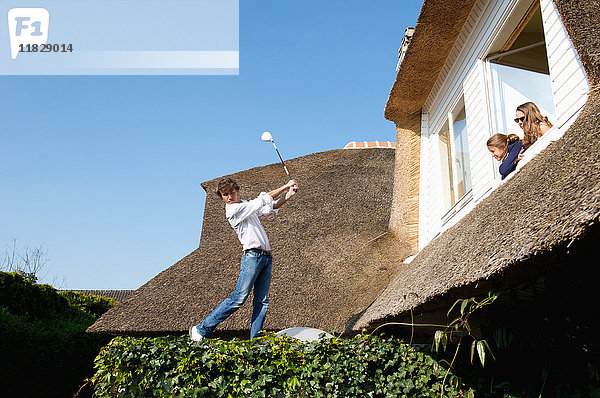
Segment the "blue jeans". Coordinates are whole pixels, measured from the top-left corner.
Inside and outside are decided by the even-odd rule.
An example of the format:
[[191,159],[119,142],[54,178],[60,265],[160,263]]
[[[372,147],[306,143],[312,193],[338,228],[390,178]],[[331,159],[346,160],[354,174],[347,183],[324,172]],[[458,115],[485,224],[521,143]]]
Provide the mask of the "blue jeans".
[[215,327],[226,319],[244,304],[250,293],[253,286],[254,289],[253,311],[251,321],[250,338],[255,338],[261,329],[265,319],[269,301],[267,296],[270,288],[272,265],[272,257],[263,255],[253,252],[249,252],[242,255],[240,273],[236,288],[232,295],[226,299],[210,314],[206,317],[198,327],[199,333],[205,337],[211,334]]

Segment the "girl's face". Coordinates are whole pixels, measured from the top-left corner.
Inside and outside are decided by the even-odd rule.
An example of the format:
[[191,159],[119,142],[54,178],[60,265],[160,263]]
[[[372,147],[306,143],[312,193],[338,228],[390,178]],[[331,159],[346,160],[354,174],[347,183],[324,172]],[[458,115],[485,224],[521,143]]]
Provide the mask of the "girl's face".
[[502,160],[503,150],[500,148],[489,146],[488,145],[488,149],[491,153],[495,160],[501,161]]
[[515,122],[516,120],[518,124],[521,129],[524,129],[523,125],[525,118],[525,114],[519,110],[516,111],[516,115]]

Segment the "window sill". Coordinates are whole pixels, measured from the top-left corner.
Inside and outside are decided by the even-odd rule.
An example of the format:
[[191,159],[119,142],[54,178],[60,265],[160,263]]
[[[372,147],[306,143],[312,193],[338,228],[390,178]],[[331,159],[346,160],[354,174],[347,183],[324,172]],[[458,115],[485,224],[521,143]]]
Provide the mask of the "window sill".
[[448,222],[468,204],[472,201],[473,197],[472,190],[469,190],[455,205],[442,216],[441,223],[442,228],[444,228]]

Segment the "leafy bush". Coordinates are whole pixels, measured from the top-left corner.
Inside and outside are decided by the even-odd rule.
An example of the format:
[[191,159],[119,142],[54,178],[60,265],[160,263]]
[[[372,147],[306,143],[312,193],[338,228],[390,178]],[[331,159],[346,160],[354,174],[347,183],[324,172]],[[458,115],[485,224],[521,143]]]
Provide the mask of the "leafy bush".
[[28,319],[32,319],[36,318],[45,319],[56,316],[58,314],[70,311],[67,299],[59,295],[57,291],[52,286],[44,284],[34,284],[19,274],[15,272],[8,273],[0,272],[0,305],[9,309],[11,313],[23,316]]
[[461,395],[459,379],[454,376],[445,377],[447,372],[425,351],[396,340],[386,340],[362,335],[351,339],[333,338],[307,344],[287,337],[268,335],[255,341],[225,340],[213,339],[200,343],[191,342],[187,336],[152,338],[117,337],[104,347],[95,361],[96,372],[93,381],[96,397],[385,397],[389,396],[418,397],[455,397]]
[[97,318],[118,303],[115,299],[101,296],[90,295],[86,295],[80,292],[72,291],[64,291],[59,293],[62,297],[66,298],[71,306]]
[[39,285],[32,283],[16,273],[0,273],[0,383],[3,396],[26,397],[32,396],[55,397],[73,396],[85,378],[93,374],[93,359],[109,339],[105,336],[87,334],[85,330],[95,321],[96,317],[69,304],[69,300],[49,285]]

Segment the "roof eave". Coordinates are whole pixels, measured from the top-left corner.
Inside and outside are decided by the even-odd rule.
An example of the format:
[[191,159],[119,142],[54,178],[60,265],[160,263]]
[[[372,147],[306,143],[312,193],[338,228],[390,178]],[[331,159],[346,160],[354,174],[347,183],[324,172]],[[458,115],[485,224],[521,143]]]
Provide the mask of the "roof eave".
[[384,111],[384,118],[394,122],[399,128],[415,129],[415,121],[418,121],[424,103],[437,79],[450,52],[470,12],[475,0],[468,0],[461,2],[443,2],[432,0],[425,0],[421,9],[410,44],[407,49],[388,98]]

